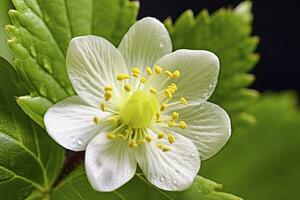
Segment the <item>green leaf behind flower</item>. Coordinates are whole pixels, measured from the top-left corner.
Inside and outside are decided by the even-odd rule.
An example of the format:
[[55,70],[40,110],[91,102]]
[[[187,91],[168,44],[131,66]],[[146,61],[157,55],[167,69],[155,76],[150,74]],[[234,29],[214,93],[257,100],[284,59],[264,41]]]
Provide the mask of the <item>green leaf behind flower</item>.
[[245,1],[235,9],[222,9],[216,12],[211,15],[205,10],[195,17],[193,13],[189,10],[183,13],[175,23],[174,25],[170,19],[164,22],[170,33],[173,43],[175,49],[200,49],[212,51],[219,57],[221,68],[219,82],[213,95],[211,101],[223,107],[229,114],[233,122],[234,128],[242,126],[246,124],[252,123],[256,120],[251,114],[243,112],[257,100],[258,94],[256,91],[244,88],[251,84],[254,80],[254,76],[248,73],[256,64],[259,57],[254,52],[258,43],[258,37],[251,37],[252,23],[251,2]]
[[109,200],[138,200],[142,199],[147,200],[214,200],[242,200],[238,197],[218,191],[222,189],[222,186],[204,178],[197,176],[195,181],[193,185],[187,190],[183,192],[168,192],[160,190],[151,185],[142,175],[137,175],[128,183],[117,191],[109,193],[102,193],[94,191],[89,184],[84,171],[83,167],[80,167],[74,171],[53,190],[52,195],[53,200],[85,199],[86,200],[102,199]]
[[8,15],[8,10],[12,8],[13,7],[10,0],[1,0],[0,3],[0,57],[4,58],[5,59],[11,63],[12,61],[12,57],[11,52],[6,42],[7,36],[4,29],[4,25],[11,24],[10,19]]
[[258,103],[247,111],[251,114],[255,114],[257,118],[256,125],[233,135],[231,142],[220,154],[203,164],[201,174],[225,183],[227,183],[226,189],[247,199],[264,200],[293,200],[300,199],[299,186],[300,175],[299,171],[300,167],[300,111],[295,96],[290,93],[285,93],[281,94],[267,94],[263,95]]
[[[74,94],[74,92],[67,75],[65,64],[65,57],[69,41],[75,36],[92,34],[104,37],[116,45],[129,28],[135,21],[139,5],[137,2],[133,2],[126,0],[28,0],[12,0],[16,10],[10,10],[9,14],[13,25],[7,25],[5,28],[9,35],[8,43],[14,54],[15,65],[18,73],[30,92],[30,96],[39,97],[39,102],[34,99],[27,98],[26,101],[18,101],[19,104],[29,116],[31,116],[39,125],[44,123],[40,120],[43,116],[37,117],[36,107],[44,108],[50,105],[49,102],[54,103],[62,99]],[[44,114],[42,111],[37,113]],[[43,105],[36,105],[38,103]]]
[[0,144],[1,148],[0,153],[0,199],[7,200],[14,200],[25,199],[32,191],[39,191],[44,193],[49,190],[60,172],[64,159],[64,150],[52,141],[42,128],[29,119],[18,106],[13,97],[26,94],[27,92],[20,82],[15,71],[4,59],[0,58]]

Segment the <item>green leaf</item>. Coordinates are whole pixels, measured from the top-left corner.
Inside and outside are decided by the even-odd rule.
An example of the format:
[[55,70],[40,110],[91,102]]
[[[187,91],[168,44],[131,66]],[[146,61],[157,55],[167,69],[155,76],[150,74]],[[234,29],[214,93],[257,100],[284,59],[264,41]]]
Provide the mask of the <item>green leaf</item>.
[[4,59],[0,58],[0,144],[1,148],[0,153],[0,199],[11,200],[23,199],[32,192],[35,191],[45,192],[49,190],[60,172],[64,159],[64,150],[51,140],[44,130],[27,117],[15,102],[14,96],[23,95],[27,92],[18,79],[16,72],[14,70]]
[[12,57],[11,52],[6,42],[7,36],[4,29],[4,25],[9,24],[11,23],[8,14],[8,10],[13,7],[10,1],[11,0],[1,0],[0,3],[0,57],[1,57],[12,63]]
[[141,175],[137,175],[128,183],[117,191],[109,193],[102,193],[94,191],[89,184],[84,171],[83,167],[80,167],[74,171],[57,186],[52,192],[52,198],[56,200],[82,199],[89,200],[99,199],[112,200],[137,200],[141,199],[148,200],[181,200],[185,199],[190,200],[241,200],[241,199],[232,195],[218,191],[223,188],[222,186],[211,181],[198,176],[195,181],[192,187],[187,190],[183,192],[168,192],[160,190],[154,187]]
[[42,127],[44,128],[44,121],[43,117],[44,115],[47,111],[49,107],[53,105],[48,99],[40,97],[23,96],[21,97],[16,98],[16,100],[18,104],[28,116],[29,116]]
[[254,103],[258,96],[256,91],[244,88],[251,84],[254,80],[254,76],[248,73],[258,61],[258,55],[253,53],[258,43],[258,37],[251,37],[251,25],[252,21],[251,6],[251,2],[245,1],[235,9],[222,9],[210,15],[206,10],[202,11],[198,16],[194,17],[192,11],[188,10],[181,15],[174,25],[170,19],[164,22],[170,33],[175,49],[180,49],[184,48],[191,49],[200,49],[212,51],[219,57],[221,66],[220,76],[218,85],[211,99],[211,101],[216,103],[226,109],[231,117],[234,127],[240,127],[246,124],[252,123],[256,120],[244,111]]
[[203,164],[201,174],[229,184],[227,188],[229,191],[242,196],[246,199],[264,200],[269,199],[273,200],[292,199],[300,199],[299,186],[300,175],[299,171],[300,167],[300,159],[299,155],[300,149],[300,111],[295,96],[290,93],[285,93],[281,94],[264,94],[258,103],[247,111],[251,114],[255,114],[257,118],[257,122],[255,126],[246,129],[234,135],[230,143],[220,154]]
[[69,41],[75,36],[92,34],[104,37],[116,45],[129,28],[135,21],[139,5],[138,3],[125,0],[27,0],[12,0],[16,10],[10,10],[9,13],[13,25],[7,25],[5,28],[9,35],[8,43],[14,54],[14,59],[17,71],[24,83],[26,87],[30,92],[30,96],[43,98],[49,101],[36,101],[32,104],[27,102],[25,106],[20,103],[26,113],[41,125],[40,117],[35,114],[42,114],[43,110],[37,112],[36,107],[44,108],[50,105],[49,102],[54,103],[62,99],[74,94],[74,92],[67,75],[65,64],[65,57]]

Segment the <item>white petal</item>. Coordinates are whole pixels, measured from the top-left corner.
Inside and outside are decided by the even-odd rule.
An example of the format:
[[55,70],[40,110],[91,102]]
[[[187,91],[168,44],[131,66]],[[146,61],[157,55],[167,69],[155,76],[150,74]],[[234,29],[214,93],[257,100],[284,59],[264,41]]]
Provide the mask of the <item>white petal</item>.
[[[178,133],[183,135],[193,141],[197,147],[200,154],[201,161],[210,158],[222,149],[229,139],[231,134],[231,126],[230,119],[226,112],[217,105],[207,102],[200,105],[191,105],[187,107],[182,107],[181,109],[177,109],[176,112],[180,113],[178,121],[181,120],[185,121],[187,125],[186,129],[181,129],[177,128],[173,130]],[[170,115],[172,112],[170,110]]]
[[133,25],[128,32],[124,37],[119,45],[119,49],[125,59],[126,63],[129,68],[137,67],[144,68],[148,66],[152,67],[155,62],[163,56],[171,52],[172,50],[172,45],[170,37],[168,32],[162,23],[154,18],[148,17],[140,20]]
[[117,189],[130,180],[134,176],[136,169],[137,165],[132,151],[128,145],[128,141],[114,141],[107,139],[106,134],[102,133],[92,139],[87,148],[85,156],[85,165],[88,178],[93,188],[98,191],[105,192],[113,191]]
[[200,168],[200,160],[199,153],[197,149],[193,143],[188,139],[180,135],[175,134],[176,141],[171,146],[165,138],[162,143],[171,147],[171,150],[168,152],[164,152],[156,146],[155,142],[148,143],[139,147],[136,152],[136,158],[138,163],[145,175],[148,180],[155,186],[164,190],[173,191],[181,191],[187,189],[193,182]]
[[[68,74],[74,88],[78,95],[91,104],[95,106],[99,106],[99,102],[103,101],[103,88],[108,85],[113,86],[117,89],[116,82],[116,78],[117,74],[124,73],[128,73],[126,65],[124,60],[118,49],[113,46],[113,45],[103,38],[94,36],[83,36],[81,37],[77,37],[71,40],[67,53],[66,61]],[[114,91],[115,94],[118,91]]]
[[77,96],[72,96],[61,101],[51,107],[47,112],[44,117],[45,126],[48,133],[55,141],[64,147],[71,150],[76,151],[81,151],[85,150],[88,143],[92,138],[102,130],[107,128],[100,123],[96,125],[93,121],[94,116],[97,116],[101,119],[106,119],[108,116],[108,114],[103,112],[99,109],[94,108]]
[[[185,97],[189,102],[194,101],[198,103],[204,102],[210,97],[213,92],[216,85],[219,72],[219,61],[217,57],[212,53],[207,51],[195,50],[178,50],[174,52],[165,56],[156,63],[161,66],[165,70],[169,70],[172,72],[178,69],[181,73],[181,76],[178,78],[173,78],[165,84],[160,88],[157,89],[162,89],[172,82],[176,83],[178,87],[178,92],[174,94],[174,98],[179,97]],[[156,87],[159,87],[160,83],[166,79],[165,76],[157,76],[156,75],[157,79],[153,81],[157,83]]]

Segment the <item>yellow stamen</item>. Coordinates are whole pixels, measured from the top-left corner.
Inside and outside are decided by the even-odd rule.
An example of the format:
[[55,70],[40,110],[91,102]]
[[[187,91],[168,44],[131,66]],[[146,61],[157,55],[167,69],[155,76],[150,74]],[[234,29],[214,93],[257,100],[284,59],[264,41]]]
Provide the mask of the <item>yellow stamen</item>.
[[140,77],[139,76],[139,74],[135,73],[133,73],[133,76],[136,78]]
[[162,149],[163,152],[167,152],[171,150],[171,148],[167,146],[164,146]]
[[116,135],[112,133],[108,133],[110,134],[107,134],[107,138],[112,140],[115,139],[116,139]]
[[166,73],[165,74],[170,77],[173,77],[173,73],[168,70],[164,72]]
[[181,71],[177,70],[173,72],[173,76],[176,78],[180,77],[180,72]]
[[122,134],[118,134],[117,137],[119,140],[124,140],[125,138],[126,137]]
[[144,77],[143,76],[140,80],[141,83],[145,84],[147,81],[148,80]]
[[146,140],[144,139],[142,139],[138,141],[138,144],[145,144],[146,142]]
[[150,87],[149,92],[153,94],[157,94],[157,90],[155,88],[151,88]]
[[130,84],[125,84],[124,87],[125,91],[130,92],[131,91],[131,87]]
[[177,112],[173,112],[172,115],[172,119],[175,120],[179,117],[179,113]]
[[146,70],[147,73],[150,77],[152,74],[152,69],[149,67],[147,67]]
[[165,146],[163,144],[159,143],[157,143],[156,146],[160,149],[161,149]]
[[101,102],[100,107],[103,112],[106,112],[106,105],[103,103],[102,104]]
[[159,74],[161,74],[162,70],[163,69],[159,66],[157,64],[154,68],[156,73]]
[[136,67],[134,68],[132,68],[132,73],[140,74],[140,70]]
[[180,121],[179,123],[179,127],[182,129],[185,129],[186,127],[186,123],[184,121]]
[[104,90],[105,92],[112,91],[113,87],[112,89],[112,86],[105,86]]
[[176,90],[174,87],[170,86],[168,86],[167,89],[168,90],[173,94],[177,91]]
[[160,118],[160,113],[156,113],[156,120],[159,120]]
[[150,135],[146,135],[145,138],[147,142],[151,142],[152,141],[152,137]]
[[161,104],[160,111],[165,111],[167,107],[167,104]]
[[131,77],[127,74],[121,74],[117,75],[117,80],[120,81],[127,79],[128,79]]
[[166,97],[170,100],[171,98],[172,100],[172,92],[168,89],[166,89],[165,92]]
[[100,122],[100,118],[96,116],[93,118],[93,122],[96,124],[99,124]]
[[118,122],[119,118],[118,116],[112,116],[107,119],[113,124],[116,124]]
[[108,101],[112,96],[112,92],[110,91],[108,91],[104,93],[105,100]]
[[166,134],[163,132],[159,132],[157,138],[160,139],[164,138]]
[[170,144],[173,144],[175,142],[175,138],[174,135],[170,134],[168,136],[168,140]]
[[176,84],[174,83],[170,84],[171,88],[172,86],[177,92],[177,88],[178,89]]
[[138,145],[134,140],[129,142],[129,146],[132,148],[136,148]]
[[181,96],[180,101],[183,105],[187,105],[188,104],[187,100],[183,97],[182,98]]
[[174,127],[175,126],[175,122],[172,120],[171,119],[168,123],[169,128],[170,127]]

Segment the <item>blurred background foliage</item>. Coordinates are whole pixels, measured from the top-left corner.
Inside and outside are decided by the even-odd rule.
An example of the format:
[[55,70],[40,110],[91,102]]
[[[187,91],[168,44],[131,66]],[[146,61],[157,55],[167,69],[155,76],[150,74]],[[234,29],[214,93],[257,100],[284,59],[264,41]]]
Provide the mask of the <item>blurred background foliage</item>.
[[[231,139],[224,149],[215,157],[203,163],[200,175],[224,184],[226,190],[245,199],[265,200],[300,199],[300,195],[297,191],[300,179],[300,157],[298,153],[300,149],[300,112],[297,106],[297,97],[292,92],[278,93],[262,93],[259,98],[258,92],[247,88],[254,82],[254,76],[250,73],[260,57],[255,52],[259,39],[252,36],[252,24],[251,3],[247,1],[236,8],[222,9],[210,15],[206,9],[196,16],[190,11],[186,11],[173,23],[169,18],[165,22],[173,41],[175,49],[184,48],[213,50],[219,57],[221,62],[221,71],[219,84],[214,95],[211,100],[224,107],[229,113],[233,121],[233,134]],[[38,46],[34,47],[39,49],[39,45],[45,45],[41,47],[50,49],[57,44],[52,41],[45,44],[39,44],[39,40],[34,37],[26,35],[28,29],[31,33],[46,27],[38,26],[42,18],[34,17],[35,24],[28,23],[28,15],[35,7],[27,8],[24,2],[34,5],[34,1],[13,0],[17,10],[10,12],[14,25],[6,28],[10,36],[10,45],[14,52],[15,59],[14,66],[30,92],[30,96],[20,97],[18,102],[26,113],[42,126],[42,114],[52,103],[74,92],[69,88],[62,96],[54,92],[44,91],[38,87],[51,88],[53,84],[45,81],[43,86],[35,75],[30,74],[32,66],[36,66],[36,71],[55,77],[47,67],[48,63],[55,68],[54,62],[50,57],[55,57],[55,53],[44,51],[32,51],[29,40]],[[54,23],[50,28],[53,32],[57,31],[55,36],[59,43],[60,47],[64,53],[70,38],[77,35],[88,34],[95,34],[104,36],[117,44],[121,37],[129,26],[134,22],[138,11],[138,4],[123,0],[103,1],[109,8],[94,21],[94,30],[85,29],[83,18],[87,17],[88,5],[83,9],[73,1],[68,1],[73,9],[70,16],[73,20],[70,27],[57,30]],[[11,24],[7,12],[12,6],[9,0],[0,0],[0,56],[12,64],[12,56],[5,40],[6,34],[2,25]],[[40,12],[46,13],[49,20],[62,24],[67,23],[65,18],[60,18],[55,11],[55,5],[45,4],[46,5]],[[111,23],[105,19],[110,14],[116,25],[112,29],[106,30],[98,28]],[[23,56],[31,56],[30,61],[26,63],[22,62]],[[59,62],[59,66],[64,66],[65,61],[63,56]],[[103,11],[103,7],[100,2],[95,7]],[[59,31],[65,31],[65,35],[59,35]],[[68,77],[60,77],[62,82]],[[86,3],[82,0],[78,0],[82,4]],[[29,75],[32,82],[28,82]],[[24,32],[27,37],[24,41]],[[28,70],[26,75],[23,70]],[[20,49],[18,45],[25,47]]]

